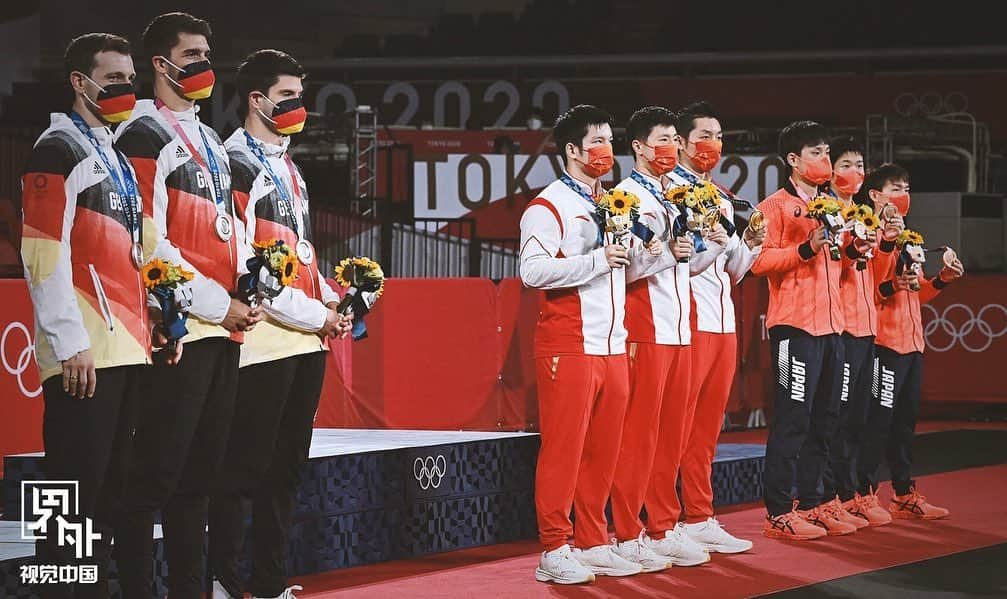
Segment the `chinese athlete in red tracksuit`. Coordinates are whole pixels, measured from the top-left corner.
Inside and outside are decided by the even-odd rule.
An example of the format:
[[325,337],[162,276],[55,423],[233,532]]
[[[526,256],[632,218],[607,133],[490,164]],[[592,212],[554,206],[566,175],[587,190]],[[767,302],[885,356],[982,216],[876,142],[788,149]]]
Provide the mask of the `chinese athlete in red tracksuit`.
[[[712,463],[737,367],[737,343],[735,310],[731,290],[747,273],[761,249],[760,240],[747,233],[743,237],[736,232],[731,232],[727,247],[717,258],[711,267],[693,275],[691,282],[692,314],[692,377],[689,396],[692,414],[684,444],[681,469],[681,485],[687,533],[709,551],[732,553],[748,550],[752,545],[749,541],[727,538],[713,516]],[[684,184],[709,177],[709,173],[695,173],[682,163],[670,174],[673,184]],[[726,193],[722,193],[721,210],[727,222],[734,223],[734,208]]]
[[666,245],[673,242],[670,225],[678,215],[678,209],[661,201],[667,184],[638,169],[616,187],[634,194],[640,199],[640,220],[655,233],[663,252],[652,268],[637,259],[627,270],[626,324],[629,342],[630,398],[623,432],[619,463],[612,492],[612,507],[617,539],[621,545],[636,540],[644,528],[638,514],[645,502],[648,518],[646,531],[653,542],[639,541],[675,565],[697,565],[709,560],[708,554],[692,544],[684,546],[678,521],[681,511],[676,486],[685,439],[689,433],[691,408],[689,400],[691,367],[689,300],[690,275],[705,269],[723,253],[725,247],[708,240],[706,251],[693,254],[692,259],[679,263]]
[[525,285],[545,291],[535,342],[535,365],[538,384],[542,440],[537,472],[536,497],[541,542],[546,552],[559,548],[574,531],[569,517],[571,502],[577,514],[575,546],[584,549],[609,543],[604,507],[612,484],[628,393],[628,375],[625,351],[626,331],[623,323],[625,299],[625,268],[611,269],[606,261],[603,247],[597,247],[598,228],[592,217],[592,206],[560,180],[547,186],[529,205],[521,219],[521,276]]

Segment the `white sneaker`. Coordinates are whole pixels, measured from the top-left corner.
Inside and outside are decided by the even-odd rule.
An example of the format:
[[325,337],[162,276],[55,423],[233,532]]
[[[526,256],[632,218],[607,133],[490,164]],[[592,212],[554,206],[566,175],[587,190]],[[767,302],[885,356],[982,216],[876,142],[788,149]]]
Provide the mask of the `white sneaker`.
[[666,531],[664,539],[652,539],[650,546],[655,553],[670,559],[671,563],[677,566],[698,566],[711,560],[710,555],[705,551],[685,533],[680,522],[674,529]]
[[560,584],[578,584],[591,582],[595,581],[595,575],[586,567],[573,557],[572,551],[568,545],[564,545],[555,550],[542,553],[539,566],[536,570],[535,577],[538,582],[552,582]]
[[685,525],[685,531],[688,536],[707,551],[729,554],[740,553],[750,550],[754,545],[751,541],[737,538],[726,532],[716,518],[710,517],[704,522]]
[[211,599],[236,599],[228,593],[224,587],[218,580],[214,579],[213,583]]
[[297,599],[293,592],[294,591],[300,591],[304,589],[300,586],[296,585],[286,588],[279,596],[269,598],[263,597],[252,596],[252,599]]
[[612,549],[616,554],[626,560],[641,565],[643,573],[663,571],[672,565],[669,559],[655,553],[650,547],[650,539],[642,532],[639,538],[623,542],[614,541]]
[[619,577],[624,576],[629,576],[641,573],[643,569],[642,565],[628,560],[614,552],[611,545],[601,545],[584,550],[578,549],[573,549],[573,556],[584,566],[588,568],[596,575]]

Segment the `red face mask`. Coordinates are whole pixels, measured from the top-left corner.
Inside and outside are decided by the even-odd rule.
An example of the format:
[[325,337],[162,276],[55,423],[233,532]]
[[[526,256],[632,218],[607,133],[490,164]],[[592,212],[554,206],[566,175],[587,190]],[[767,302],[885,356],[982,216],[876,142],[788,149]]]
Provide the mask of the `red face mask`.
[[695,142],[695,154],[689,154],[686,152],[694,166],[702,173],[708,172],[714,168],[721,158],[722,150],[722,142],[718,140],[700,140]]
[[801,160],[804,165],[804,170],[797,171],[803,179],[815,185],[819,185],[831,179],[833,173],[831,162],[828,156],[823,156],[815,161],[809,161]]
[[606,144],[595,146],[588,149],[588,162],[582,163],[585,174],[594,178],[598,178],[604,175],[610,171],[614,163],[614,159],[613,150],[611,144]]
[[678,146],[674,144],[669,144],[654,146],[647,146],[643,143],[646,147],[650,147],[654,150],[655,158],[646,160],[651,171],[657,175],[663,175],[673,170],[678,162]]
[[895,206],[901,216],[906,217],[910,208],[910,196],[908,192],[897,192],[885,196],[889,202]]
[[853,196],[859,191],[865,178],[864,174],[853,169],[840,172],[836,172],[834,182],[835,189],[841,194],[845,196]]

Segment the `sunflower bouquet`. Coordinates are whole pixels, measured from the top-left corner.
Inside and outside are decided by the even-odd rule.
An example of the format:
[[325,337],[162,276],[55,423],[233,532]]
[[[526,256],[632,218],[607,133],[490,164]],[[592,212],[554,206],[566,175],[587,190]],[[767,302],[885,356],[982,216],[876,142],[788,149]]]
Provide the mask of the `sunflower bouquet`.
[[698,199],[706,210],[719,210],[721,202],[721,191],[715,184],[707,180],[703,180],[696,185],[697,195]]
[[381,267],[378,263],[366,257],[355,257],[343,258],[335,268],[335,280],[342,287],[346,289],[346,293],[335,309],[338,313],[344,315],[353,314],[354,318],[352,336],[354,340],[366,339],[367,333],[363,318],[371,309],[379,297],[383,294],[385,277]]
[[613,189],[604,193],[596,202],[598,215],[598,220],[605,222],[605,232],[611,234],[615,243],[626,245],[630,233],[636,233],[645,243],[649,243],[653,237],[653,233],[639,221],[640,199],[634,194],[625,190]]
[[[669,189],[665,194],[665,199],[677,208],[679,214],[672,224],[672,235],[676,238],[687,236],[692,239],[695,253],[706,251],[707,247],[704,240],[705,235],[716,223],[720,216],[719,208],[712,208],[710,197],[711,191],[704,183],[696,185],[682,185]],[[716,202],[719,207],[719,191]],[[679,260],[686,263],[688,258]]]
[[[741,199],[727,191],[723,190],[710,180],[704,180],[700,182],[701,190],[700,195],[703,205],[706,209],[711,228],[718,223],[724,228],[728,236],[734,235],[737,231],[737,227],[734,222],[726,217],[721,207],[725,200],[737,204],[741,204],[754,209],[749,202]],[[761,220],[754,229],[758,229]]]
[[277,297],[283,289],[297,280],[300,264],[294,248],[279,239],[272,239],[261,242],[253,242],[254,255],[246,263],[249,273],[242,276],[239,282],[240,297],[248,304],[255,305],[263,299],[271,299]]
[[[896,245],[899,250],[899,254],[896,269],[896,274],[902,277],[905,273],[920,275],[922,271],[922,265],[925,261],[924,238],[920,233],[910,229],[904,229],[896,240]],[[912,291],[919,291],[920,287],[918,283],[911,285]]]
[[815,219],[826,227],[826,242],[829,246],[830,257],[836,261],[842,260],[839,248],[841,244],[840,235],[844,227],[844,223],[841,204],[835,199],[827,196],[819,196],[809,201],[807,209],[807,217]]
[[[853,236],[860,240],[869,241],[870,236],[869,233],[877,230],[880,225],[880,221],[874,213],[873,209],[867,205],[862,205],[853,204],[843,209],[841,213],[845,223],[844,227],[851,232]],[[872,249],[868,248],[863,257],[865,258],[857,261],[857,270],[863,270],[866,268],[866,259],[874,258]]]
[[160,312],[161,322],[167,341],[166,349],[173,352],[179,339],[188,333],[185,323],[192,301],[192,294],[186,283],[192,281],[194,274],[175,264],[155,257],[141,269],[141,276],[148,295],[149,304],[155,305]]

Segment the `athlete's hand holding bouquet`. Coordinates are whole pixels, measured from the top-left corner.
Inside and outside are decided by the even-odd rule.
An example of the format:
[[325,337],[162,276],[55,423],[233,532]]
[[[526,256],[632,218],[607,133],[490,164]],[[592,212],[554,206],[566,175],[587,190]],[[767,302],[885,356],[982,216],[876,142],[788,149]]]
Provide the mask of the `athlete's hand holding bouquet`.
[[818,196],[808,203],[807,217],[815,219],[819,222],[822,233],[816,232],[811,244],[820,248],[822,244],[828,245],[831,259],[835,261],[841,260],[840,249],[844,221],[840,213],[841,207],[838,201],[828,196]]
[[922,265],[926,260],[925,253],[938,251],[942,252],[942,267],[938,275],[939,279],[944,283],[949,283],[961,277],[964,273],[964,267],[953,248],[944,246],[931,250],[924,249],[924,237],[919,233],[910,229],[905,229],[896,240],[896,246],[899,252],[896,268],[896,275],[905,280],[908,288],[913,291],[920,291],[919,279],[922,275]]
[[866,261],[873,258],[873,249],[877,241],[877,231],[881,224],[870,206],[853,204],[842,211],[842,216],[845,222],[844,229],[850,232],[853,242],[854,248],[863,256],[856,261],[856,270],[864,270],[867,265]]

